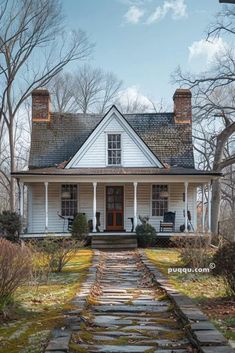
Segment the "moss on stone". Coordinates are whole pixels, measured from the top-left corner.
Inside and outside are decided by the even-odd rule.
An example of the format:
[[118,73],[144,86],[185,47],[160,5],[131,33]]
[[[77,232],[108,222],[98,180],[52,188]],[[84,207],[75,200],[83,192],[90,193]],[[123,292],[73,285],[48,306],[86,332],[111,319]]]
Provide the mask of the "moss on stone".
[[69,348],[69,349],[71,352],[72,353],[89,353],[88,349],[87,349],[84,347],[82,347],[78,344],[74,343],[70,343]]

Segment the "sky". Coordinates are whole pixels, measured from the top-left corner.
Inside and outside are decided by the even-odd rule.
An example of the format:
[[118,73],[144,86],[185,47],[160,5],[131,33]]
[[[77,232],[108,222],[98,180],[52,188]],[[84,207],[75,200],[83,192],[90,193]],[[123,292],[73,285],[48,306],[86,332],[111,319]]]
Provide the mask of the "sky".
[[96,43],[92,56],[89,61],[91,65],[102,68],[107,71],[111,71],[123,80],[123,90],[134,95],[138,92],[144,97],[148,97],[155,102],[162,100],[170,105],[175,88],[171,81],[171,75],[179,64],[184,71],[193,71],[198,72],[203,70],[210,65],[216,53],[226,47],[226,43],[221,38],[212,43],[205,42],[205,33],[209,23],[213,20],[213,16],[223,7],[218,0],[62,0],[66,17],[66,24],[68,29],[83,29],[87,34],[91,42]]

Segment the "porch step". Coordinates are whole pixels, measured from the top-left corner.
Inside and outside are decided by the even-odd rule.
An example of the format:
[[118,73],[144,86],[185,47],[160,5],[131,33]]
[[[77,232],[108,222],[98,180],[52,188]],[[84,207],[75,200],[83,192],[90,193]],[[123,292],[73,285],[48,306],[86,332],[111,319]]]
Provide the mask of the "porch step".
[[111,233],[107,234],[102,234],[92,235],[92,248],[95,249],[105,249],[109,250],[122,249],[135,249],[137,246],[137,242],[136,235],[134,234],[120,234]]

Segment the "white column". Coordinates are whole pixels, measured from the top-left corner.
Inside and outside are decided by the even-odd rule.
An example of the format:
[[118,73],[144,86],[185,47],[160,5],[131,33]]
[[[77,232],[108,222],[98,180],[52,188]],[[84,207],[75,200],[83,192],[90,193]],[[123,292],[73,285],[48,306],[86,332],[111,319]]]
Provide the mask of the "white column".
[[96,229],[97,222],[96,217],[96,194],[97,182],[93,182],[93,232],[94,232],[98,231]]
[[208,231],[210,234],[211,230],[211,182],[208,182]]
[[20,208],[19,206],[20,214],[21,218],[23,219],[24,215],[24,183],[22,182],[21,181],[19,185],[20,191],[20,206],[19,204]]
[[138,183],[136,182],[133,183],[134,189],[134,232],[137,225],[138,220],[137,219],[137,187]]
[[205,233],[205,186],[203,183],[202,188],[202,233]]
[[187,234],[188,230],[188,219],[187,215],[188,207],[188,184],[187,180],[184,184],[185,188],[185,231]]
[[48,182],[44,182],[45,188],[45,233],[49,232],[48,231]]

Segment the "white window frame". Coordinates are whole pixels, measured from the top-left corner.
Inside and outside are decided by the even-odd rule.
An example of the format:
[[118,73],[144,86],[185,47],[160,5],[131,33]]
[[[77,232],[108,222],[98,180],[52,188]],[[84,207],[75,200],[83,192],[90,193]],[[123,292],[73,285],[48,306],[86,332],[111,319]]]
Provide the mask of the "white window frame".
[[77,190],[77,196],[76,194],[77,200],[77,213],[79,213],[79,184],[75,183],[70,183],[72,182],[68,183],[65,182],[60,184],[60,211],[61,215],[65,218],[69,218],[73,217],[73,215],[65,216],[62,214],[62,186],[65,185],[71,185],[76,186]]
[[[123,136],[122,132],[116,131],[109,131],[111,132],[106,132],[106,166],[109,167],[119,167],[123,165],[123,147],[122,149],[123,145],[122,140],[123,140]],[[121,159],[121,163],[119,164],[109,164],[108,161],[108,136],[111,135],[120,135],[120,145]]]
[[168,210],[165,212],[169,211],[170,199],[170,185],[166,183],[153,183],[149,186],[151,187],[150,194],[150,210],[151,214],[150,218],[158,219],[162,219],[163,218],[163,214],[162,216],[160,215],[153,215],[153,186],[157,185],[162,186],[162,185],[167,186],[168,192]]

